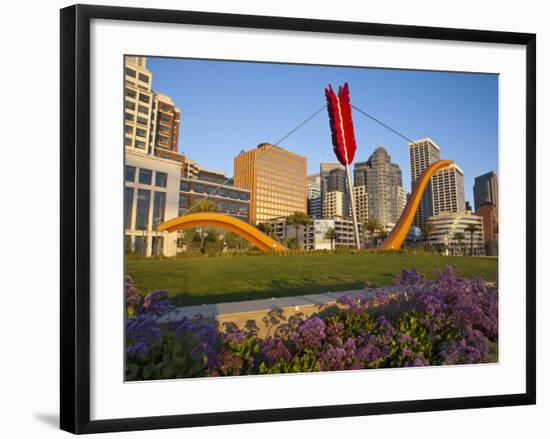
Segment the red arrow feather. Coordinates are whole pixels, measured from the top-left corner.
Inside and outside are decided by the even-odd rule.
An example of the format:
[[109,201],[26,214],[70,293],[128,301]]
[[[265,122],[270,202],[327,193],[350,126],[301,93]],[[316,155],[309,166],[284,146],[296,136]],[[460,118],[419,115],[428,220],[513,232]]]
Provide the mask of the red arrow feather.
[[330,84],[325,91],[326,97],[333,143],[334,151],[340,163],[345,166],[350,164],[354,158],[356,147],[350,101],[349,87],[346,82],[343,87],[339,86],[338,97],[334,92]]

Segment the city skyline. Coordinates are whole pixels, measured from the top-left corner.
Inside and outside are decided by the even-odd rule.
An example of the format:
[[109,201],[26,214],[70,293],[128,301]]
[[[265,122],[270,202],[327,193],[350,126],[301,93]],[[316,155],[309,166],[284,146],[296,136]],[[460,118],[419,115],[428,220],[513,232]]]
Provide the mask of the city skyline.
[[[373,115],[410,138],[431,137],[442,147],[442,157],[454,160],[465,172],[466,199],[472,203],[474,178],[491,170],[498,171],[498,79],[497,75],[339,67],[329,67],[239,62],[188,60],[164,58],[148,58],[147,66],[153,73],[154,90],[171,96],[181,111],[179,150],[202,165],[233,175],[232,160],[242,150],[248,150],[265,141],[276,141],[324,105],[323,96],[324,87],[330,83],[337,85],[346,81],[350,83],[352,104]],[[378,145],[383,145],[401,168],[404,186],[411,191],[407,142],[354,110],[354,122],[358,147],[356,161],[366,161]],[[319,172],[319,161],[334,161],[326,113],[322,112],[283,142],[279,146],[308,158],[308,175]]]

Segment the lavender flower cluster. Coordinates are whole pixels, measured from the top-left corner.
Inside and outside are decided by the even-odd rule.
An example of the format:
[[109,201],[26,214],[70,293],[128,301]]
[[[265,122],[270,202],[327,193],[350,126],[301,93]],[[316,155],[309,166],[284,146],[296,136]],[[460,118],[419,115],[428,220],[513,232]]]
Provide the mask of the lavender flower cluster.
[[259,338],[255,330],[241,330],[231,325],[222,330],[213,323],[198,319],[182,319],[161,332],[155,322],[155,316],[172,311],[164,291],[156,291],[147,296],[141,305],[136,299],[131,279],[127,279],[128,308],[132,307],[132,314],[127,320],[127,357],[133,379],[166,378],[193,376],[216,376],[320,371],[394,367],[417,367],[431,365],[466,364],[496,361],[498,341],[498,291],[480,279],[460,278],[452,267],[447,268],[430,281],[415,270],[403,270],[396,278],[394,284],[364,297],[342,297],[335,311],[298,320],[295,325],[288,325],[284,333],[263,339]]

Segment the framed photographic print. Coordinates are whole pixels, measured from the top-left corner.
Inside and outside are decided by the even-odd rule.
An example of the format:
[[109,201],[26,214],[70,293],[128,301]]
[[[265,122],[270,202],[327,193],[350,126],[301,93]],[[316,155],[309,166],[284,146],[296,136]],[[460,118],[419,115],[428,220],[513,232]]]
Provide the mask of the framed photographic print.
[[61,428],[74,433],[86,433],[535,404],[535,38],[533,34],[195,12],[76,5],[61,12]]

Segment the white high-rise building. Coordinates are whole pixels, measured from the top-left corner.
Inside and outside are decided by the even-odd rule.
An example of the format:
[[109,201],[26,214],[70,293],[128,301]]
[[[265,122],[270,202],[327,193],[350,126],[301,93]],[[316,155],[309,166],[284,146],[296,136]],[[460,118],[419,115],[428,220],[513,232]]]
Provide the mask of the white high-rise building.
[[457,164],[453,164],[449,167],[439,171],[431,178],[433,203],[433,215],[437,215],[444,212],[465,212],[464,172]]
[[347,197],[345,193],[340,191],[332,191],[324,193],[322,207],[322,214],[324,219],[331,219],[335,217],[348,217],[347,201]]
[[126,56],[124,76],[125,82],[125,97],[124,101],[125,109],[125,139],[124,141],[126,150],[139,152],[147,154],[152,154],[152,150],[150,144],[152,126],[153,108],[152,72],[146,68],[146,58],[142,57]]
[[353,190],[355,199],[357,221],[363,225],[368,219],[369,215],[369,199],[367,189],[365,185],[359,186],[354,186]]
[[[440,148],[431,138],[423,138],[409,144],[410,171],[411,177],[411,186],[413,189],[416,182],[426,168],[436,161],[440,160]],[[415,226],[419,226],[425,222],[427,218],[433,215],[432,183],[430,182],[426,187],[415,216],[413,223]]]

